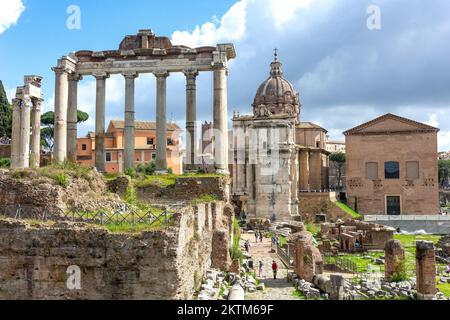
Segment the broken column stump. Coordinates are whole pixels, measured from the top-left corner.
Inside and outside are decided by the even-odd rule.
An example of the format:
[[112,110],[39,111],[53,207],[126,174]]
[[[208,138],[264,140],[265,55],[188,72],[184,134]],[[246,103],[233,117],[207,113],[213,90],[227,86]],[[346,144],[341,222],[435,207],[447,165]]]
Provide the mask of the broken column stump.
[[385,281],[394,281],[399,280],[400,273],[404,271],[405,261],[405,252],[403,247],[400,241],[396,240],[391,240],[386,243],[384,251],[385,251]]
[[416,241],[416,276],[417,300],[430,300],[434,298],[437,292],[436,285],[436,261],[434,244],[429,241]]

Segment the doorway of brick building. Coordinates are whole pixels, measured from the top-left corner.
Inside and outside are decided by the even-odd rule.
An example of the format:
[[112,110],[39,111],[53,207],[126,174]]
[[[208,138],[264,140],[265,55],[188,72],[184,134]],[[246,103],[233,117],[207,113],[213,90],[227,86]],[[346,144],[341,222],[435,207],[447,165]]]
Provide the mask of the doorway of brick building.
[[389,215],[401,215],[401,197],[399,196],[386,196],[386,214]]

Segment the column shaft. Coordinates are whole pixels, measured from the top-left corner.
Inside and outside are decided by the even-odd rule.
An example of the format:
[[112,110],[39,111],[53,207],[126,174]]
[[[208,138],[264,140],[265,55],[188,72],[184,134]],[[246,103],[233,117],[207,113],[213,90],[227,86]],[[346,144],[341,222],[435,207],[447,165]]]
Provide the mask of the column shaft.
[[19,168],[29,168],[30,160],[29,162],[30,154],[30,112],[31,102],[28,97],[28,99],[24,99],[22,105],[21,110],[20,133],[20,142],[19,163]]
[[14,169],[19,167],[20,141],[20,127],[21,117],[20,104],[22,102],[18,99],[13,99],[13,109],[12,130],[11,153],[11,167]]
[[135,167],[135,79],[138,75],[135,73],[131,73],[127,74],[124,74],[125,80],[125,117],[124,140],[124,152],[125,170],[131,168]]
[[95,75],[96,79],[96,110],[95,133],[95,166],[98,172],[105,172],[105,149],[104,145],[105,131],[105,123],[106,119],[105,112],[106,85],[106,78],[109,76],[106,74],[99,74]]
[[215,142],[214,151],[214,160],[216,172],[223,174],[229,174],[228,163],[228,129],[227,106],[227,68],[221,65],[214,68],[214,104],[213,108],[214,144]]
[[77,138],[78,108],[77,104],[78,88],[78,82],[82,77],[76,74],[69,75],[69,80],[68,87],[69,85],[68,102],[67,125],[67,157],[69,161],[75,163],[77,160]]
[[57,67],[52,69],[55,71],[56,78],[55,85],[55,114],[54,137],[54,157],[55,161],[59,162],[63,162],[66,160],[67,152],[67,119],[68,97],[68,75],[65,69]]
[[196,140],[197,139],[196,130],[196,78],[198,75],[198,70],[189,70],[185,71],[186,81],[186,170],[195,170],[197,150]]
[[167,173],[167,132],[166,109],[166,80],[169,74],[166,72],[161,72],[154,75],[157,77],[157,111],[156,120],[157,142],[156,165],[156,169],[157,173]]
[[40,165],[40,161],[41,139],[41,100],[37,99],[33,100],[32,123],[32,137],[31,141],[32,147],[31,146],[30,166],[33,168],[38,168]]

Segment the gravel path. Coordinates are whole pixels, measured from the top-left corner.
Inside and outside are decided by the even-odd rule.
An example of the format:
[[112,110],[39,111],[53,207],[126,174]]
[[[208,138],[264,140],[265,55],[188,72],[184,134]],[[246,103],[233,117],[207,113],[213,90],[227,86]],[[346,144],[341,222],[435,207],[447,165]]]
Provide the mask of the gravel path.
[[[275,252],[271,252],[271,239],[264,238],[262,243],[260,242],[256,243],[254,234],[242,234],[242,240],[249,240],[251,245],[249,253],[252,257],[255,264],[255,269],[257,272],[258,279],[265,284],[266,289],[263,291],[258,291],[254,293],[246,293],[246,300],[300,300],[292,294],[295,290],[292,284],[287,282],[287,276],[288,270],[280,260]],[[277,278],[276,280],[273,279],[273,275],[271,267],[274,259],[277,263],[279,268]],[[263,273],[260,278],[258,274],[258,267],[259,261],[263,261]]]

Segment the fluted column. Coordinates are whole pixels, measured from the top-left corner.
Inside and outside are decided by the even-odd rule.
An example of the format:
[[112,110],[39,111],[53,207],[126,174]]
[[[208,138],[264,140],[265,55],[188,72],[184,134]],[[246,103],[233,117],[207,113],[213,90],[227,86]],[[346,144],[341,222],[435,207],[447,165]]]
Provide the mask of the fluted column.
[[63,162],[66,160],[67,152],[67,119],[68,97],[68,73],[66,68],[62,67],[55,67],[51,69],[55,72],[55,113],[54,136],[54,157],[55,161],[59,162]]
[[32,113],[32,132],[31,145],[30,166],[33,168],[38,168],[40,165],[40,161],[41,139],[41,109],[42,99],[32,99],[33,108]]
[[20,141],[19,162],[19,168],[29,168],[30,162],[30,118],[31,100],[29,97],[25,97],[22,101],[20,112],[21,113],[20,130]]
[[125,170],[134,167],[135,163],[135,78],[139,75],[135,72],[122,73],[125,78],[125,117],[124,140],[124,154]]
[[214,142],[214,159],[215,169],[217,173],[229,175],[228,162],[228,128],[227,105],[227,69],[225,63],[214,63],[214,87],[213,110]]
[[75,73],[68,76],[68,102],[67,125],[67,159],[71,162],[75,163],[77,160],[77,141],[78,105],[78,98],[77,100],[78,93],[78,82],[82,79],[81,75]]
[[110,76],[104,72],[100,72],[93,75],[96,79],[96,111],[95,134],[95,166],[98,172],[105,172],[105,149],[104,145],[106,116],[105,113],[106,86],[106,79]]
[[21,100],[17,99],[13,99],[13,107],[12,126],[12,130],[11,153],[11,167],[14,169],[19,167],[20,141],[20,124],[21,112],[20,108]]
[[167,132],[166,109],[166,81],[169,74],[166,70],[154,73],[157,79],[157,106],[156,123],[157,139],[156,162],[156,173],[161,174],[167,173]]
[[186,170],[195,170],[197,152],[197,148],[196,121],[196,79],[199,73],[196,69],[192,69],[190,70],[186,70],[184,73],[186,77]]

